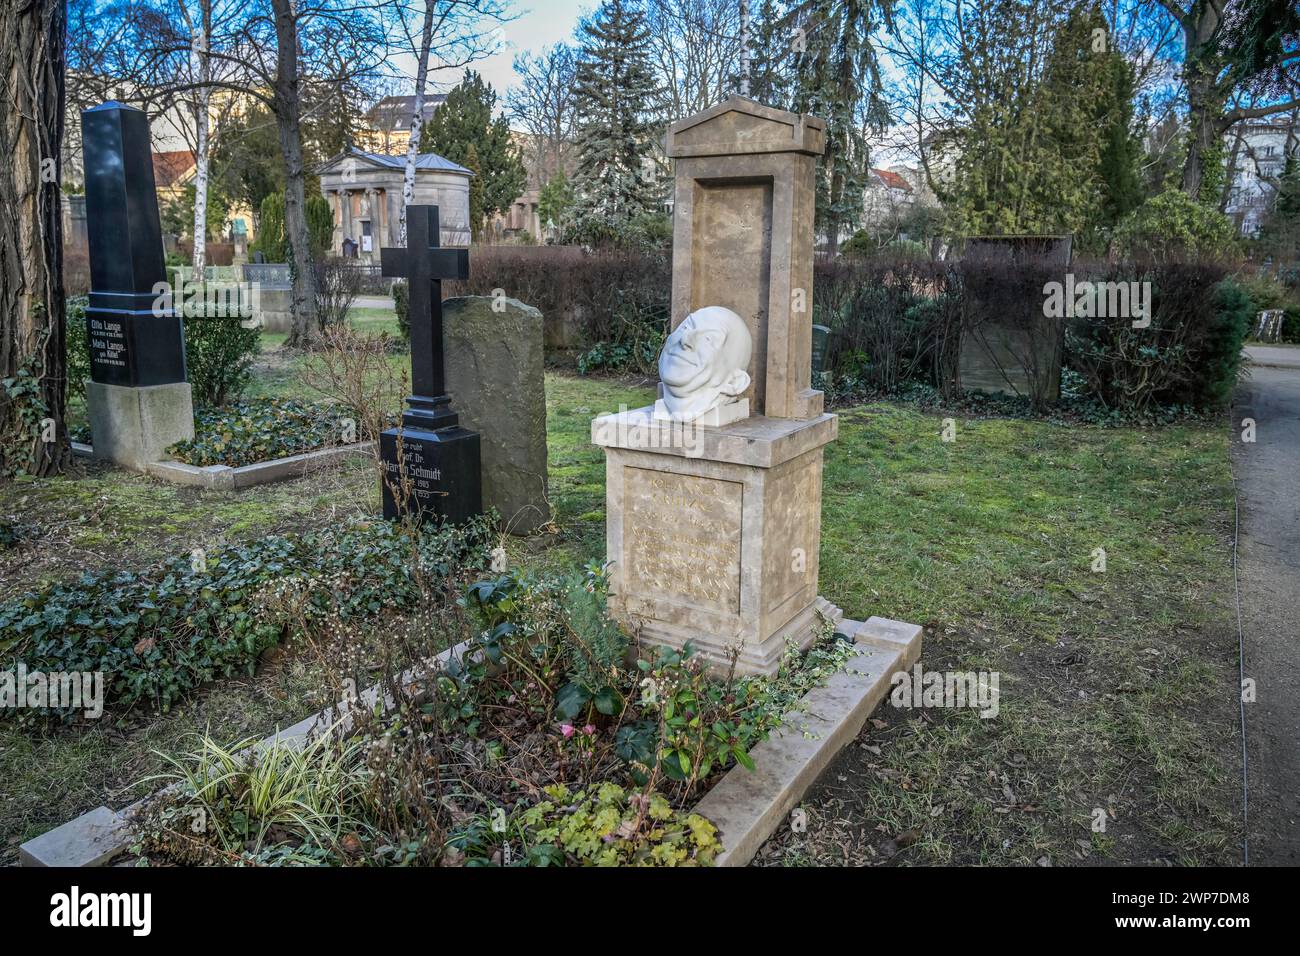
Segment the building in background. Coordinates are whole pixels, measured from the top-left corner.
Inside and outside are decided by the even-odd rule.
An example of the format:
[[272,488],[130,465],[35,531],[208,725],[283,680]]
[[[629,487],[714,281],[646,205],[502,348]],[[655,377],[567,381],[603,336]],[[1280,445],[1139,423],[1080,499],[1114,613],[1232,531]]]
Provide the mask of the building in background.
[[190,149],[179,149],[162,152],[152,152],[152,161],[156,191],[160,208],[167,202],[179,200],[183,197],[186,186],[192,183],[196,170],[195,155]]
[[[379,264],[381,247],[399,245],[401,211],[405,170],[405,154],[396,156],[367,152],[354,147],[320,165],[313,171],[319,176],[322,193],[330,203],[334,213],[335,225],[332,254],[353,256],[366,263]],[[468,246],[470,242],[469,215],[469,185],[472,172],[434,153],[424,153],[417,156],[413,204],[439,206],[441,244],[445,246]]]
[[1231,184],[1223,211],[1233,220],[1242,234],[1248,236],[1257,234],[1275,204],[1279,180],[1284,170],[1287,156],[1300,158],[1300,127],[1294,114],[1238,122],[1225,135],[1225,148]]
[[[511,130],[512,143],[520,150],[527,173],[523,192],[508,209],[491,217],[488,223],[488,239],[493,242],[527,241],[542,242],[547,238],[547,224],[541,221],[539,211],[540,190],[544,185],[548,174],[552,175],[556,157],[546,155],[544,148],[537,138],[527,133]],[[572,175],[571,164],[563,163],[565,175]]]
[[[366,126],[356,131],[354,138],[357,147],[368,152],[384,155],[405,155],[410,139],[410,123],[415,104],[415,95],[400,96],[385,96],[363,115]],[[427,124],[446,99],[446,94],[426,94],[423,105],[423,122]]]

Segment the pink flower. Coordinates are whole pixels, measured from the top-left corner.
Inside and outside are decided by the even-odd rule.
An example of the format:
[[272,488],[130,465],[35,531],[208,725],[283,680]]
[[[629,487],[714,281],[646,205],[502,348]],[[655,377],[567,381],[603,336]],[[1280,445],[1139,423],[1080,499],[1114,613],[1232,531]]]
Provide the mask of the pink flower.
[[561,732],[565,738],[569,738],[573,736],[575,729],[573,725],[566,723],[561,726]]
[[584,734],[589,736],[594,734],[596,730],[595,726],[591,724],[588,724],[583,727],[582,731]]

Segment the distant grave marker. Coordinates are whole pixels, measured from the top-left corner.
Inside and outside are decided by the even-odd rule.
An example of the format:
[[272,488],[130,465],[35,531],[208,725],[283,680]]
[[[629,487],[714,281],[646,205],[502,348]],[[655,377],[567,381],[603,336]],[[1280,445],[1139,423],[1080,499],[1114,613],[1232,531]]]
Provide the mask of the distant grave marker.
[[[1019,395],[1050,403],[1059,399],[1064,329],[1062,321],[1045,315],[1040,282],[1032,281],[1014,301],[996,301],[980,291],[979,283],[968,279],[965,290],[967,300],[959,362],[959,380],[962,387],[985,392]],[[972,266],[1020,265],[1029,273],[1050,271],[1059,281],[1069,269],[1073,257],[1071,236],[992,236],[967,239],[964,261]]]

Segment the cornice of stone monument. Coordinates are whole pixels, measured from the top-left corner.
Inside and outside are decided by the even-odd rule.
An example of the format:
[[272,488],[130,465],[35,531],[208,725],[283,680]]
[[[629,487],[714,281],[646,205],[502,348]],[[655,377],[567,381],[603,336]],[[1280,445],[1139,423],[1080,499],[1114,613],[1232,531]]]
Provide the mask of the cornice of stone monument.
[[672,158],[746,154],[793,153],[820,155],[825,151],[825,121],[811,114],[799,114],[767,106],[744,96],[734,95],[706,110],[680,120],[669,127],[665,137],[666,154]]

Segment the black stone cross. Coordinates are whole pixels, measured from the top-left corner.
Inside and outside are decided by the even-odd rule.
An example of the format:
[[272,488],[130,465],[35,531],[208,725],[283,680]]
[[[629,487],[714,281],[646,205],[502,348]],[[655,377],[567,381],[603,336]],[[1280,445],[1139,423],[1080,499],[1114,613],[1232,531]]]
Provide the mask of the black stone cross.
[[441,281],[445,279],[467,279],[469,275],[468,249],[440,247],[438,206],[412,205],[407,207],[407,248],[381,248],[381,271],[383,276],[406,278],[408,290],[408,314],[412,359],[412,395],[408,400],[413,427],[433,428],[456,424],[456,416],[450,412],[445,383]]
[[380,435],[380,456],[383,472],[381,488],[385,518],[395,519],[410,513],[420,521],[432,516],[458,523],[481,513],[480,435],[459,426],[446,391],[441,280],[469,278],[468,249],[440,248],[438,206],[407,206],[407,248],[381,248],[381,271],[384,276],[406,278],[408,287],[408,318],[412,355],[412,390],[400,428],[387,430]]

